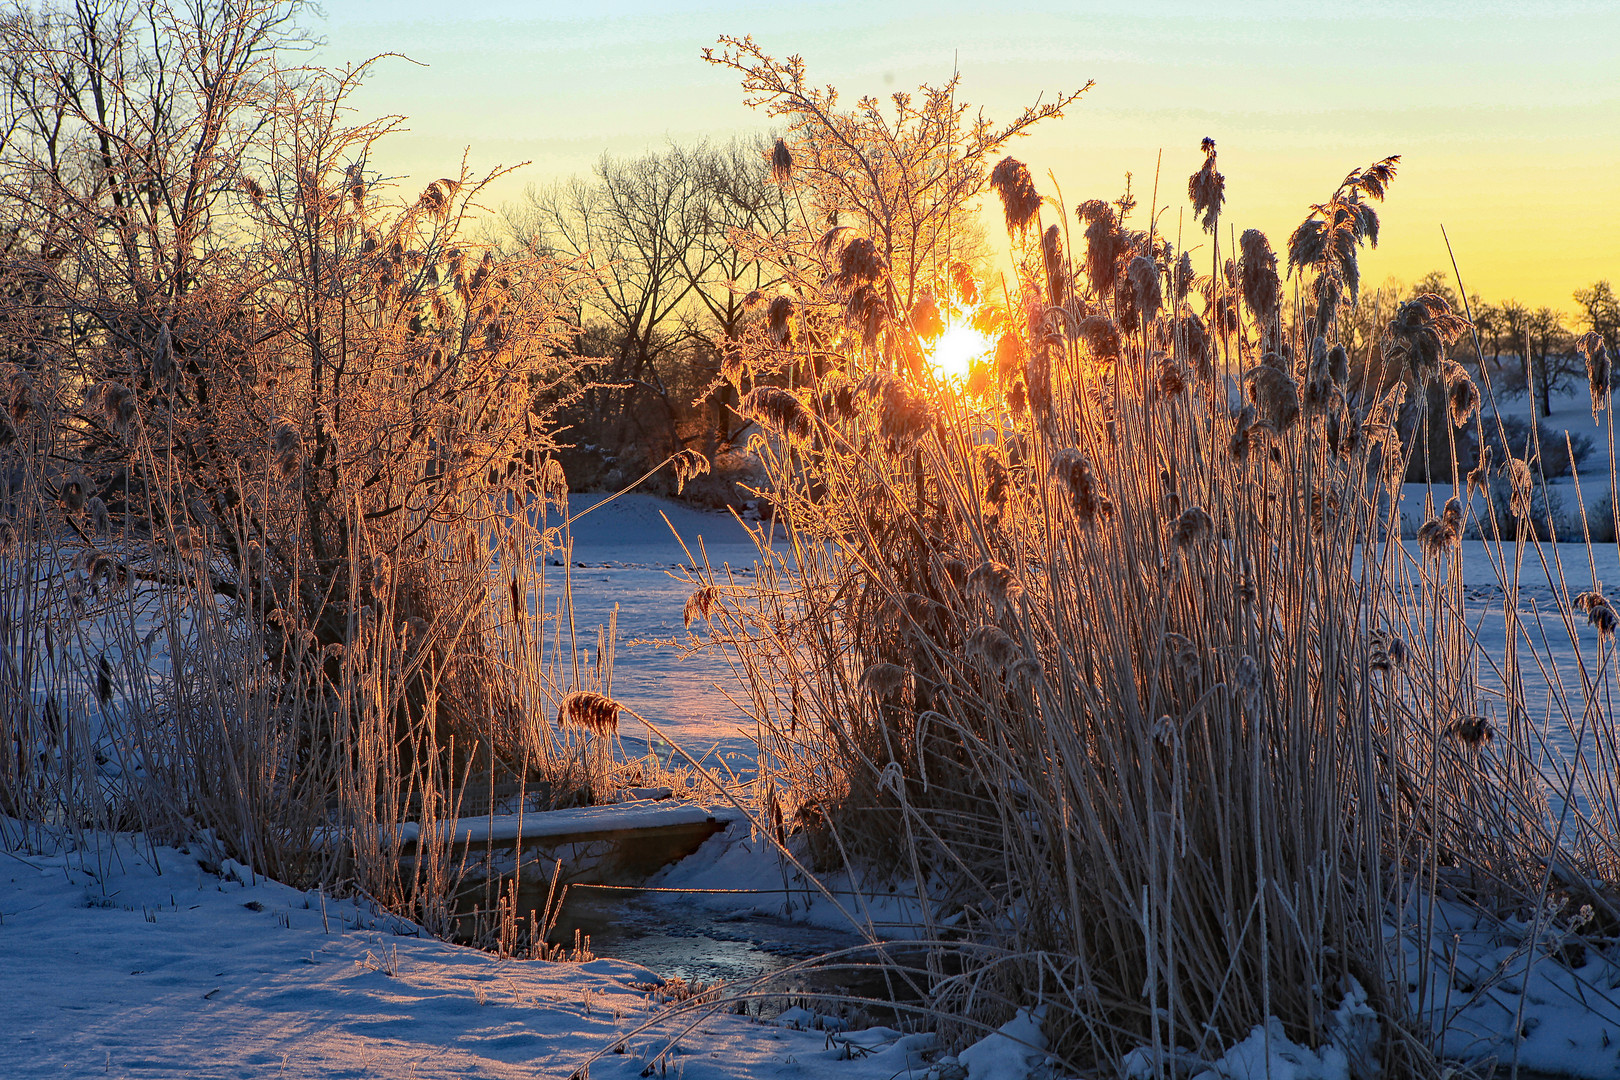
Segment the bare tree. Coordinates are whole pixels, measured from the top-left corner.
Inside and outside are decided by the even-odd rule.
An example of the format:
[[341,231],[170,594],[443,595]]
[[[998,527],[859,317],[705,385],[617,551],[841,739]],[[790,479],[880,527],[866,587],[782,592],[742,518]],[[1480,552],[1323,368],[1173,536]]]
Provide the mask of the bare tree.
[[[239,776],[198,758],[190,791],[215,791],[248,855],[276,849],[282,825],[243,807],[302,791],[322,814],[336,772],[312,770],[317,762],[352,764],[360,721],[400,725],[384,738],[386,755],[412,755],[458,729],[499,754],[516,745],[521,716],[490,674],[487,642],[472,623],[489,590],[487,531],[545,481],[546,419],[532,409],[537,395],[568,373],[568,280],[545,258],[496,260],[459,239],[470,209],[491,178],[459,169],[400,200],[381,187],[366,162],[398,118],[354,124],[350,100],[366,68],[320,71],[289,62],[284,50],[300,45],[296,3],[80,0],[71,10],[17,14],[0,26],[10,106],[0,167],[0,210],[8,238],[1,318],[31,332],[13,339],[7,462],[37,490],[9,492],[54,544],[73,544],[117,580],[143,580],[162,592],[224,597],[260,651],[255,677],[272,686],[258,708],[294,734],[287,756],[269,763],[246,743],[220,750]],[[402,660],[404,625],[421,625],[409,662]],[[249,760],[263,767],[261,787],[242,783]]]
[[[585,267],[591,287],[583,299],[582,321],[603,318],[610,327],[615,353],[595,374],[596,383],[586,395],[586,417],[593,440],[617,444],[655,440],[650,457],[661,458],[675,448],[675,406],[661,368],[692,335],[680,317],[696,286],[688,270],[698,235],[707,227],[701,205],[704,195],[694,156],[674,149],[629,160],[603,156],[589,178],[576,177],[545,190],[528,189],[522,207],[508,214],[509,227],[520,241],[532,241]],[[642,411],[652,406],[651,426]]]

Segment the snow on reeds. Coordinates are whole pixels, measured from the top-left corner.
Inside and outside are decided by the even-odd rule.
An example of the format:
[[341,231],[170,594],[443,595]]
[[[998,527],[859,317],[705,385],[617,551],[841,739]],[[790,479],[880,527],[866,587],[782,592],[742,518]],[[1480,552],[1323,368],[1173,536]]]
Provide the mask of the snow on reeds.
[[[1381,1032],[1357,1070],[1433,1071],[1443,934],[1413,894],[1456,896],[1490,916],[1586,905],[1616,929],[1619,731],[1609,717],[1613,613],[1580,566],[1555,574],[1557,615],[1574,643],[1591,623],[1604,637],[1596,665],[1556,682],[1554,714],[1575,747],[1550,791],[1539,751],[1548,718],[1526,712],[1515,581],[1525,559],[1560,559],[1559,552],[1465,503],[1462,475],[1439,476],[1415,552],[1400,543],[1399,484],[1415,438],[1493,417],[1471,377],[1444,357],[1469,320],[1432,294],[1405,304],[1387,330],[1384,382],[1350,369],[1336,332],[1398,159],[1353,172],[1290,240],[1287,276],[1301,282],[1296,306],[1265,234],[1243,232],[1235,265],[1206,279],[1153,225],[1128,226],[1129,203],[1082,202],[1061,248],[1028,226],[1042,210],[1025,167],[979,143],[939,170],[1002,197],[1013,258],[1010,281],[946,312],[1001,339],[986,377],[951,383],[932,370],[903,298],[951,295],[944,260],[888,242],[931,196],[890,215],[901,193],[872,168],[872,213],[843,215],[838,237],[787,234],[775,250],[800,316],[799,346],[759,336],[738,365],[756,383],[745,410],[772,438],[754,437],[791,550],[744,601],[705,614],[747,674],[770,756],[761,766],[823,856],[870,861],[950,893],[933,911],[932,1008],[975,1029],[1043,1004],[1057,1051],[1074,1068],[1113,1066],[1142,1046],[1161,1064],[1184,1052],[1209,1061],[1275,1016],[1290,1039],[1321,1046],[1329,1014],[1359,985],[1368,988]],[[796,124],[795,161],[858,157],[862,146],[908,146],[916,131],[870,114],[836,116],[748,42],[723,42],[725,62]],[[1506,653],[1488,654],[1476,638],[1458,544],[1465,533],[1486,537],[1509,628]],[[800,169],[788,183],[809,206],[844,205],[854,169],[831,176]],[[1189,184],[1195,210],[1213,223],[1225,193],[1211,145]],[[824,386],[888,387],[909,388],[903,426],[892,393],[861,393],[856,410],[828,408]],[[1520,506],[1533,462],[1498,463]],[[1413,949],[1388,947],[1386,925],[1395,925]],[[1445,408],[1421,412],[1436,379]],[[895,298],[876,315],[862,294]]]

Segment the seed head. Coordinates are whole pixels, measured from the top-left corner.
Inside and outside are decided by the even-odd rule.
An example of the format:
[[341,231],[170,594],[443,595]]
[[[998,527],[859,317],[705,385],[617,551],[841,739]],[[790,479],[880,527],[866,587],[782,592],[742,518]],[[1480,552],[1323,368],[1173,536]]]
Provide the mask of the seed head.
[[103,705],[109,704],[113,690],[113,670],[104,652],[99,657],[96,676],[96,698]]
[[558,725],[563,728],[576,727],[598,736],[612,735],[618,729],[621,706],[614,700],[599,693],[588,691],[577,691],[568,695],[561,704],[558,715]]
[[558,459],[548,456],[540,467],[537,482],[542,499],[555,505],[566,513],[569,488],[566,472]]
[[1297,421],[1301,407],[1298,383],[1285,370],[1268,363],[1262,363],[1244,376],[1248,396],[1255,406],[1262,421],[1278,432],[1285,431]]
[[887,269],[887,264],[871,239],[864,237],[856,237],[845,244],[840,255],[840,268],[834,279],[836,284],[848,290],[860,285],[870,285],[878,282]]
[[885,662],[878,662],[867,666],[859,681],[860,689],[875,698],[882,699],[890,697],[903,686],[907,673],[905,669],[896,664]]
[[992,170],[989,180],[991,186],[996,189],[1001,199],[1009,235],[1025,232],[1030,223],[1038,219],[1041,203],[1041,197],[1035,187],[1028,169],[1024,164],[1009,156],[1003,158]]
[[910,313],[911,329],[922,339],[930,340],[938,337],[944,329],[936,299],[931,291],[923,291],[919,296]]
[[1234,417],[1233,431],[1229,445],[1229,452],[1233,459],[1241,463],[1246,461],[1251,441],[1251,436],[1258,422],[1258,412],[1253,404],[1245,404]]
[[1449,303],[1444,297],[1431,293],[1424,293],[1402,303],[1388,327],[1382,350],[1385,356],[1404,358],[1413,374],[1422,382],[1439,374],[1445,349],[1472,325],[1464,318],[1453,313]]
[[1445,369],[1445,374],[1449,384],[1448,399],[1453,426],[1462,428],[1478,410],[1481,399],[1478,389],[1466,370],[1460,364],[1448,363]]
[[290,420],[281,419],[275,422],[271,443],[271,455],[274,466],[282,480],[290,480],[298,470],[302,456],[302,445],[299,430]]
[[1466,483],[1467,496],[1471,500],[1476,491],[1486,492],[1488,488],[1490,471],[1493,454],[1493,447],[1487,446],[1480,449],[1475,467],[1469,472]]
[[780,185],[784,185],[789,182],[793,173],[794,161],[789,147],[783,139],[777,138],[773,146],[771,162],[771,174],[774,181]]
[[160,326],[154,347],[151,371],[153,378],[160,382],[168,380],[175,370],[173,334],[170,324],[165,320]]
[[1052,474],[1069,495],[1077,518],[1084,524],[1091,524],[1100,516],[1111,516],[1113,508],[1111,502],[1102,494],[1090,460],[1074,448],[1064,448],[1052,458]]
[[1202,674],[1202,668],[1200,652],[1196,644],[1185,635],[1171,632],[1164,635],[1164,651],[1165,659],[1179,670],[1183,677],[1189,680],[1195,680]]
[[1113,296],[1118,278],[1119,262],[1126,250],[1126,242],[1113,206],[1101,200],[1089,200],[1076,207],[1077,219],[1086,225],[1087,254],[1085,264],[1085,271],[1094,294],[1100,298]]
[[89,482],[82,474],[76,472],[68,477],[63,483],[60,490],[60,503],[70,513],[77,513],[85,509],[87,503]]
[[792,298],[785,295],[779,295],[771,300],[767,308],[767,331],[772,342],[780,346],[792,346],[797,319],[796,307]]
[[1006,504],[1011,476],[999,450],[991,445],[979,448],[978,455],[985,477],[984,499],[986,503],[999,512]]
[[966,637],[969,655],[978,659],[994,670],[1005,671],[1018,658],[1020,651],[1013,639],[998,626],[986,624],[976,628]]
[[1183,511],[1176,522],[1172,538],[1173,542],[1178,548],[1185,549],[1198,542],[1210,539],[1214,534],[1214,524],[1210,515],[1200,507],[1192,506]]
[[686,483],[692,479],[710,473],[710,462],[706,456],[692,448],[684,448],[671,457],[671,464],[677,480],[677,494],[683,491]]
[[1041,248],[1048,286],[1048,302],[1055,306],[1062,305],[1067,292],[1068,276],[1062,245],[1061,228],[1055,224],[1047,229],[1042,237]]
[[1527,518],[1531,512],[1533,489],[1533,475],[1528,465],[1524,460],[1514,457],[1509,457],[1505,467],[1510,489],[1509,500],[1510,511],[1515,518]]
[[851,290],[845,302],[845,318],[859,332],[864,343],[870,345],[876,341],[891,314],[890,307],[882,292],[872,285],[859,284]]
[[1590,625],[1596,627],[1603,638],[1612,638],[1620,622],[1612,606],[1601,590],[1585,592],[1575,598],[1574,607],[1586,614]]
[[1119,328],[1108,316],[1099,314],[1089,316],[1081,320],[1077,328],[1080,337],[1093,357],[1098,360],[1118,359],[1122,354],[1122,340]]
[[877,413],[880,432],[893,449],[910,448],[933,424],[932,410],[926,399],[906,381],[886,372],[877,372],[863,380],[860,389],[869,396]]
[[1341,504],[1338,492],[1330,490],[1325,492],[1317,490],[1310,494],[1310,517],[1313,535],[1320,536],[1325,532],[1328,519],[1337,514]]
[[1453,497],[1447,504],[1441,516],[1428,518],[1417,532],[1417,538],[1425,553],[1436,558],[1442,557],[1456,548],[1460,540],[1461,513],[1459,500]]
[[970,265],[964,261],[958,260],[952,263],[950,269],[952,282],[956,295],[964,304],[970,307],[978,303],[978,286]]
[[1407,650],[1403,639],[1388,629],[1374,629],[1369,636],[1369,670],[1388,672],[1395,668],[1404,667],[1407,657]]
[[1446,734],[1470,750],[1478,750],[1482,745],[1490,743],[1494,736],[1493,727],[1485,717],[1479,716],[1453,718],[1446,726]]
[[968,570],[966,564],[960,559],[952,557],[944,557],[936,559],[931,568],[931,576],[939,593],[946,596],[959,593],[965,588]]
[[1137,255],[1130,263],[1127,275],[1134,293],[1137,308],[1142,318],[1151,323],[1157,316],[1162,302],[1162,287],[1158,268],[1154,260],[1144,255]]
[[105,536],[111,532],[111,523],[109,510],[105,502],[98,496],[92,496],[87,503],[88,517],[94,534]]
[[809,441],[812,431],[811,418],[798,397],[785,389],[769,385],[756,387],[743,398],[739,408],[739,413],[794,444]]
[[1201,143],[1205,159],[1200,169],[1188,179],[1188,196],[1194,208],[1195,216],[1206,231],[1214,232],[1224,201],[1224,190],[1225,178],[1216,168],[1216,150],[1214,139],[1205,137]]
[[1020,376],[1023,372],[1027,359],[1025,348],[1021,337],[1014,333],[1003,333],[998,340],[994,355],[994,365],[1001,384],[1006,385]]
[[1175,359],[1161,354],[1159,365],[1158,386],[1160,393],[1166,397],[1175,397],[1185,392],[1188,384],[1189,374],[1185,366]]
[[1204,322],[1196,313],[1188,312],[1178,320],[1178,329],[1185,348],[1188,362],[1200,378],[1208,379],[1213,374],[1213,359],[1210,334]]
[[1246,711],[1252,714],[1257,710],[1262,683],[1261,674],[1257,663],[1251,655],[1245,654],[1240,659],[1234,674],[1234,684]]
[[1593,419],[1597,420],[1599,411],[1606,407],[1608,392],[1611,386],[1612,365],[1610,356],[1602,336],[1595,331],[1588,331],[1576,340],[1576,347],[1585,362],[1589,378],[1589,386]]
[[1275,319],[1279,308],[1281,283],[1277,271],[1276,256],[1265,234],[1255,228],[1243,232],[1240,242],[1242,257],[1239,269],[1240,289],[1244,303],[1262,327],[1269,327]]
[[683,623],[688,628],[699,619],[709,621],[718,604],[718,591],[713,585],[702,585],[692,592],[686,600],[683,610]]
[[965,586],[967,592],[985,597],[999,612],[1009,600],[1016,602],[1023,592],[1023,588],[1010,567],[994,560],[987,560],[968,574]]

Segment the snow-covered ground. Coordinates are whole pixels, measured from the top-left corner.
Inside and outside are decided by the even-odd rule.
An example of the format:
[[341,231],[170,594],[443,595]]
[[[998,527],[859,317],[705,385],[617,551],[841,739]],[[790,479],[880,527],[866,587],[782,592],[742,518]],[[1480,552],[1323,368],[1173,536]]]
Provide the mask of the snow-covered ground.
[[[704,558],[717,573],[729,570],[745,581],[751,579],[759,551],[746,526],[732,515],[700,510],[663,498],[633,494],[604,503],[605,495],[570,496],[573,542],[571,575],[576,627],[585,641],[617,611],[618,638],[613,669],[613,696],[652,722],[696,758],[741,773],[751,772],[755,753],[752,724],[727,691],[735,695],[738,680],[726,656],[686,630],[682,613],[693,587],[684,581],[688,568],[696,568]],[[668,745],[628,717],[620,728],[630,754],[643,750],[649,738],[662,759],[669,757]]]
[[[19,825],[0,821],[0,987],[0,1077],[80,1076],[570,1076],[592,1056],[591,1077],[674,1075],[684,1077],[930,1077],[934,1080],[1017,1080],[1042,1073],[1038,1025],[1023,1015],[957,1059],[941,1058],[932,1037],[879,1028],[850,1033],[800,1007],[765,1022],[729,1010],[686,1032],[697,1015],[659,1002],[677,988],[664,978],[728,979],[770,975],[824,949],[859,943],[851,922],[890,940],[916,934],[925,919],[911,883],[832,877],[813,884],[739,821],[649,883],[662,889],[739,891],[599,897],[594,916],[605,960],[559,964],[506,960],[435,941],[369,905],[298,892],[191,849],[150,848],[138,838],[93,837],[80,849],[40,835],[19,844]],[[693,752],[747,773],[755,757],[750,724],[727,692],[737,682],[725,655],[696,646],[681,622],[695,556],[748,577],[758,551],[743,522],[634,494],[575,517],[570,565],[576,625],[588,641],[618,608],[613,694]],[[1611,1005],[1620,972],[1601,958],[1547,943],[1524,987],[1525,927],[1483,923],[1448,907],[1445,938],[1478,945],[1468,956],[1427,967],[1423,988],[1453,1051],[1502,1053],[1518,1024],[1525,1064],[1588,1077],[1620,1076],[1620,1010]],[[1519,579],[1521,609],[1556,612],[1556,599],[1603,583],[1620,587],[1617,550],[1563,546],[1528,552]],[[1198,1075],[1339,1078],[1353,1046],[1300,1049],[1261,1027]],[[1574,750],[1554,721],[1554,683],[1603,656],[1596,630],[1553,617],[1528,640],[1548,674],[1526,694],[1554,750]],[[1486,544],[1463,544],[1468,615],[1493,651],[1499,651],[1502,595]],[[632,755],[648,735],[627,720],[622,734]],[[1407,492],[1408,516],[1421,522],[1423,492]],[[574,496],[575,516],[602,501],[600,496]],[[1392,948],[1415,952],[1390,928]]]
[[259,1077],[569,1077],[596,1055],[588,1075],[595,1078],[671,1075],[690,1079],[824,1076],[861,1080],[928,1075],[934,1036],[879,1029],[851,1033],[802,1029],[814,1019],[802,1010],[762,1023],[728,1010],[688,1033],[699,1012],[662,1003],[680,989],[642,966],[618,960],[558,964],[509,960],[419,936],[415,928],[362,902],[341,902],[255,877],[245,866],[213,863],[200,848],[152,848],[128,836],[75,851],[46,841],[17,845],[18,825],[4,822],[10,842],[0,847],[0,1075],[16,1080],[40,1077],[254,1078]]

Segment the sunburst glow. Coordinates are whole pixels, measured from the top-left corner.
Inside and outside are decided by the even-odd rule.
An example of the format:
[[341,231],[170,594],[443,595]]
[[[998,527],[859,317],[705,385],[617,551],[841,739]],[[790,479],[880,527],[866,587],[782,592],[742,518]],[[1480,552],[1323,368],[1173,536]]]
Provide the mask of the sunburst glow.
[[950,324],[933,344],[928,354],[929,363],[937,377],[956,384],[966,383],[972,364],[985,358],[993,348],[992,339],[970,324]]

